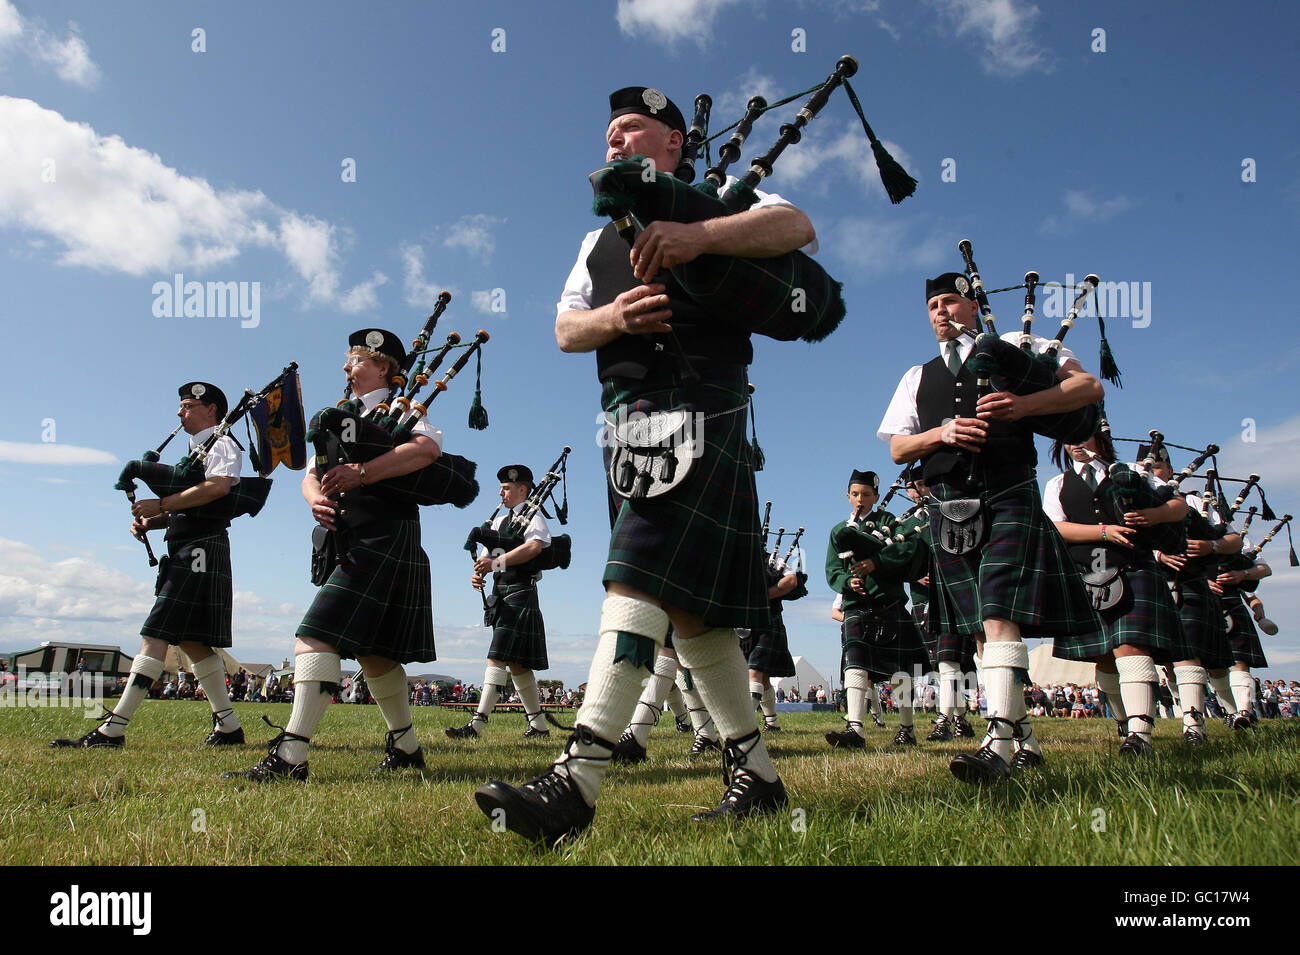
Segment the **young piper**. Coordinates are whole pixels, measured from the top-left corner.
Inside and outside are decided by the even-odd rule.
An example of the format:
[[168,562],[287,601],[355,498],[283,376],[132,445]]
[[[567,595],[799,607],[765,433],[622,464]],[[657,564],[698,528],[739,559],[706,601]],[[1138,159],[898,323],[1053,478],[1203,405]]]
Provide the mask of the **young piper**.
[[[364,463],[340,463],[323,473],[308,468],[301,490],[315,520],[340,536],[339,561],[317,594],[296,631],[293,710],[283,731],[268,743],[268,755],[249,771],[225,773],[225,778],[243,777],[260,783],[283,778],[307,781],[309,742],[341,682],[341,657],[356,658],[365,674],[366,684],[388,726],[384,757],[375,772],[424,767],[423,754],[413,731],[404,663],[435,661],[429,563],[421,546],[418,506],[387,498],[378,484],[431,465],[442,451],[442,433],[422,418],[414,427],[412,439]],[[389,397],[389,383],[405,363],[405,349],[396,335],[383,329],[361,329],[348,338],[350,347],[343,369],[352,394],[360,398],[362,418]]]
[[[541,709],[535,671],[548,669],[544,622],[538,603],[537,583],[543,574],[528,567],[551,543],[550,531],[539,507],[524,531],[522,543],[503,554],[477,556],[470,584],[482,592],[488,572],[493,572],[494,615],[492,637],[478,710],[466,726],[446,728],[446,736],[455,739],[477,739],[509,678],[515,684],[529,724],[523,738],[550,737]],[[499,531],[521,511],[535,485],[531,469],[517,463],[499,469],[500,497],[506,512],[495,519],[491,529]]]
[[[141,540],[148,530],[165,528],[169,554],[160,560],[156,601],[141,630],[141,648],[130,669],[130,679],[115,708],[98,727],[79,739],[55,739],[52,747],[123,747],[127,724],[162,672],[168,645],[177,645],[191,658],[194,673],[212,708],[212,731],[204,743],[215,746],[244,744],[244,732],[229,700],[224,662],[214,648],[231,646],[232,586],[228,521],[207,517],[200,508],[224,497],[239,480],[243,454],[232,439],[222,435],[207,453],[202,482],[160,499],[138,500],[132,507],[131,533]],[[206,382],[189,382],[179,387],[179,415],[192,451],[202,446],[228,411],[226,398],[219,388]]]

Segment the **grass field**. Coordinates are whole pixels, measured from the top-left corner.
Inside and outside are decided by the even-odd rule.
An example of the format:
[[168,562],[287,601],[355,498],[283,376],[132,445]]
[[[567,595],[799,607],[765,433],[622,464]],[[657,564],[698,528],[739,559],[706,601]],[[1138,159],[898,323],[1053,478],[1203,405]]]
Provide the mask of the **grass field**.
[[900,751],[889,745],[895,728],[871,731],[867,751],[830,751],[821,733],[842,723],[830,713],[782,714],[783,733],[768,738],[796,812],[738,824],[700,827],[687,819],[692,810],[716,805],[722,793],[719,757],[692,763],[684,755],[690,741],[664,719],[651,738],[649,763],[611,769],[592,830],[554,853],[536,851],[509,833],[494,832],[472,802],[472,790],[491,777],[520,782],[547,768],[564,736],[554,729],[551,742],[522,741],[523,716],[498,714],[478,743],[448,741],[441,730],[464,721],[464,714],[422,707],[414,715],[429,769],[377,778],[368,775],[382,755],[383,722],[375,706],[331,706],[313,743],[310,783],[263,786],[220,779],[225,770],[250,768],[263,754],[272,732],[259,718],[262,712],[281,725],[289,715],[287,704],[236,704],[252,745],[209,750],[200,744],[210,727],[206,703],[147,701],[133,720],[125,750],[49,750],[53,736],[80,736],[92,726],[80,709],[0,708],[0,860],[7,864],[705,864],[861,865],[878,864],[1295,864],[1300,836],[1300,720],[1270,721],[1235,736],[1217,722],[1209,727],[1213,744],[1193,751],[1179,742],[1175,721],[1159,721],[1156,758],[1134,765],[1119,760],[1111,721],[1036,720],[1048,762],[1040,771],[985,789],[957,783],[946,768],[950,755],[972,748],[967,740]]

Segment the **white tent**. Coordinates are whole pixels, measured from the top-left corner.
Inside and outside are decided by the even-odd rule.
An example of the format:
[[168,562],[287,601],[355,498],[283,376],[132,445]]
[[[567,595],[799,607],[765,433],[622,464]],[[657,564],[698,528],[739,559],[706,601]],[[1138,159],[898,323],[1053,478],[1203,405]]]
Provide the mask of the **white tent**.
[[1062,659],[1053,656],[1053,646],[1051,642],[1044,642],[1032,650],[1029,655],[1030,664],[1029,668],[1031,681],[1041,686],[1052,684],[1060,685],[1070,683],[1080,686],[1092,685],[1096,683],[1095,664]]
[[831,681],[824,676],[803,656],[795,656],[794,661],[796,673],[795,677],[786,677],[772,680],[773,689],[781,689],[785,691],[797,686],[802,696],[810,685],[826,686],[828,694],[832,686]]
[[[170,645],[164,660],[164,672],[176,676],[180,669],[193,673],[193,663],[187,654],[175,645]],[[218,654],[224,663],[227,674],[235,674],[240,668],[240,664],[223,648],[213,648]]]

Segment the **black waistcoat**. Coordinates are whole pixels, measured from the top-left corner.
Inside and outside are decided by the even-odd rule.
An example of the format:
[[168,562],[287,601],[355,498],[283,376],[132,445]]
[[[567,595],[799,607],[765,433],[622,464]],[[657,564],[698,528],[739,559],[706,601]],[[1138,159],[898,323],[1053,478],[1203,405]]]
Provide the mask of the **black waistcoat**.
[[[1093,491],[1072,467],[1064,473],[1060,501],[1067,522],[1091,525],[1111,524],[1123,525],[1123,514],[1116,514],[1107,499],[1098,500]],[[1105,562],[1107,567],[1126,566],[1131,563],[1130,554],[1126,549],[1098,542],[1068,544],[1070,555],[1081,568],[1092,568],[1096,561],[1098,548],[1105,549]],[[1110,478],[1105,478],[1100,486],[1104,485]]]
[[[954,417],[976,417],[977,380],[965,364],[954,379],[943,357],[937,356],[923,366],[917,394],[917,406],[921,432],[931,429]],[[1028,476],[1037,463],[1032,430],[1022,421],[1013,422],[991,421],[986,441],[978,457],[980,471],[985,477],[985,486],[994,487]],[[927,483],[936,483],[955,469],[961,474],[965,466],[959,467],[964,455],[957,450],[946,447],[924,459],[923,474]]]
[[[668,270],[661,270],[653,281],[665,285],[672,316],[669,320],[687,357],[746,366],[752,362],[753,352],[748,332],[716,321],[688,297]],[[598,375],[601,381],[616,377],[638,380],[663,372],[662,362],[673,364],[671,345],[665,343],[662,350],[655,349],[668,335],[621,335],[597,349]],[[611,223],[605,227],[586,261],[592,283],[591,304],[593,309],[610,303],[621,293],[641,284],[632,271],[629,259],[629,247]]]

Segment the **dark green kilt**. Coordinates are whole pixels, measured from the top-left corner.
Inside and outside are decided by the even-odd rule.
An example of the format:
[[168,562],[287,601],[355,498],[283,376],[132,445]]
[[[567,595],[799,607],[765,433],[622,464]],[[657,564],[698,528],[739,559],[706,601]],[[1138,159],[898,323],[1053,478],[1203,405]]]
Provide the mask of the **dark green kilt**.
[[[141,636],[164,640],[173,645],[187,640],[211,647],[232,647],[232,575],[228,534],[223,532],[219,535],[190,541],[168,540],[168,554],[160,560],[155,590],[156,601],[142,627]],[[195,568],[201,558],[201,569]]]
[[532,670],[545,670],[549,666],[546,649],[544,620],[539,608],[537,587],[531,583],[497,584],[493,588],[496,612],[488,658],[503,663],[514,663]]
[[1252,668],[1263,668],[1268,666],[1259,635],[1252,614],[1238,594],[1221,599],[1231,624],[1227,635],[1234,662],[1245,664]]
[[419,521],[375,521],[349,531],[346,552],[307,610],[297,632],[299,636],[314,638],[335,647],[341,656],[349,658],[373,655],[403,663],[436,660],[431,603],[431,573],[427,557],[421,547]]
[[1132,596],[1132,609],[1114,621],[1105,623],[1100,633],[1055,638],[1053,656],[1074,660],[1096,660],[1122,644],[1146,648],[1157,664],[1173,663],[1172,651],[1182,638],[1182,622],[1166,582],[1149,553],[1136,553],[1132,559],[1136,562],[1124,570],[1126,582]]
[[874,681],[887,680],[900,671],[912,677],[929,669],[929,658],[913,618],[901,600],[882,607],[849,607],[845,609],[845,619],[842,629],[842,661],[844,669],[857,668],[866,670]]
[[912,615],[928,656],[931,667],[937,671],[940,662],[958,662],[963,672],[972,672],[976,669],[974,660],[976,645],[975,637],[958,633],[941,633],[936,636],[929,628],[928,621],[927,605],[914,606],[912,608]]
[[1178,597],[1177,604],[1182,624],[1183,642],[1173,648],[1174,660],[1199,659],[1201,666],[1207,669],[1225,669],[1230,667],[1233,661],[1223,617],[1224,609],[1220,600],[1209,588],[1208,580],[1203,578],[1178,581],[1177,591]]
[[[985,495],[984,511],[989,515],[990,530],[981,548],[957,557],[937,546],[933,548],[933,571],[931,584],[930,625],[941,632],[981,633],[984,618],[1001,618],[1018,624],[1023,638],[1051,638],[1070,635],[1086,636],[1101,631],[1102,623],[1093,608],[1076,568],[1060,536],[1042,510],[1040,492],[1032,477],[1023,483],[1006,489],[994,489]],[[930,486],[930,493],[942,502],[965,496],[963,491],[941,482]],[[940,516],[939,507],[929,507],[932,540],[939,540]]]
[[707,380],[695,385],[655,385],[618,379],[605,383],[601,404],[608,415],[621,407],[624,414],[682,410],[706,416],[702,426],[703,452],[681,484],[669,493],[652,499],[620,500],[603,580],[632,586],[675,608],[699,615],[710,627],[763,628],[771,624],[759,526],[758,501],[746,432],[748,392],[744,366],[713,366],[704,371]]
[[788,647],[788,637],[782,614],[773,612],[771,627],[747,630],[747,635],[741,635],[740,648],[747,658],[748,668],[762,673],[770,677],[791,677],[796,675],[794,663]]

